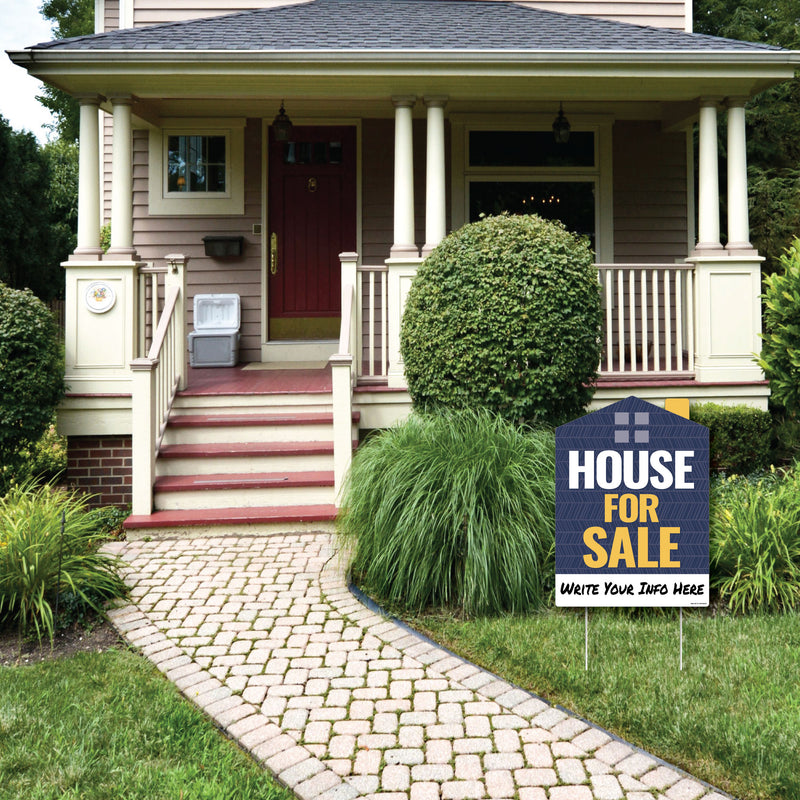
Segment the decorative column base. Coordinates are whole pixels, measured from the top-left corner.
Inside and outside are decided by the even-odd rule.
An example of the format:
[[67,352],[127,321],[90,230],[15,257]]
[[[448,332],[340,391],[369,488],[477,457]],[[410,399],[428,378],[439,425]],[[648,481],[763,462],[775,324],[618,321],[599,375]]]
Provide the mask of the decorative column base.
[[761,351],[761,307],[760,302],[761,284],[760,265],[764,259],[756,255],[746,256],[732,255],[724,251],[718,256],[694,256],[687,260],[694,264],[696,292],[695,374],[697,381],[707,383],[732,382],[756,382],[764,380],[764,374],[753,358]]
[[131,377],[128,365],[136,354],[138,315],[138,284],[137,277],[139,262],[130,260],[109,261],[71,260],[63,264],[66,270],[65,328],[65,380],[72,394],[129,394],[131,390]]

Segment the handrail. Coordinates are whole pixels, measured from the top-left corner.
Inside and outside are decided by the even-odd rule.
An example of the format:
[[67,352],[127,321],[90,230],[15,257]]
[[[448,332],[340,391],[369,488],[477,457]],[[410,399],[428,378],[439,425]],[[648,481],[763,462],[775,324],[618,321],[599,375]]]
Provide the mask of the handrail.
[[[185,275],[184,271],[185,259],[181,256],[170,263],[167,270],[148,269],[148,273],[153,277],[162,271],[165,275],[164,294],[164,305],[155,328],[147,356],[134,359],[130,365],[132,376],[132,411],[133,513],[146,515],[152,512],[155,461],[162,442],[175,396],[185,382],[185,328],[184,313]],[[154,321],[156,310],[154,303],[151,307]]]
[[354,301],[355,287],[351,287],[350,292],[345,285],[342,292],[342,303],[338,354],[351,354],[351,345],[352,317]]
[[180,287],[175,285],[169,287],[166,294],[164,307],[156,329],[150,349],[147,357],[151,359],[159,358],[159,355],[164,343],[177,301],[180,294]]
[[682,262],[676,263],[668,263],[595,263],[594,267],[599,270],[610,269],[625,269],[637,271],[648,269],[664,269],[693,271],[695,268],[694,264]]

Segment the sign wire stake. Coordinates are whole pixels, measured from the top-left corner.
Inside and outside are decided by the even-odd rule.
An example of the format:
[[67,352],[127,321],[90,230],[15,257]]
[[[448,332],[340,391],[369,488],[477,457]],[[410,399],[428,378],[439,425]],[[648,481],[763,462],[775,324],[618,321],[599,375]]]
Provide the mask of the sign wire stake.
[[585,671],[588,671],[588,609],[588,605],[585,609]]
[[679,670],[683,672],[683,611],[682,607],[679,607],[679,621],[680,655]]

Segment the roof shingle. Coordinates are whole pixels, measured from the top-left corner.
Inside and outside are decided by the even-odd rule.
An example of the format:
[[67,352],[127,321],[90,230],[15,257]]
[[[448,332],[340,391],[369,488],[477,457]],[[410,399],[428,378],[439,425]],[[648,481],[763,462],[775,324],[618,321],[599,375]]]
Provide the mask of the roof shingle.
[[482,2],[478,0],[313,0],[305,3],[247,11],[223,16],[136,28],[39,44],[32,49],[127,51],[440,51],[528,51],[561,52],[580,51],[681,52],[698,54],[716,52],[758,52],[781,50],[770,46],[536,9],[511,2]]

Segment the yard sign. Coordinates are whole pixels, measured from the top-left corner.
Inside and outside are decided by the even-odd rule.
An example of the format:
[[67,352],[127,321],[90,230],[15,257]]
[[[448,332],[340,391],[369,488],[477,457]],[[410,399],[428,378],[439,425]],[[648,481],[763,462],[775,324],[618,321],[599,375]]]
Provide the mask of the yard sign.
[[709,431],[704,427],[635,397],[630,397],[556,429],[556,605],[563,607],[605,607],[610,606],[671,607],[708,606],[709,597]]

